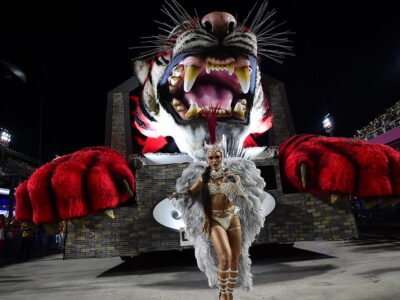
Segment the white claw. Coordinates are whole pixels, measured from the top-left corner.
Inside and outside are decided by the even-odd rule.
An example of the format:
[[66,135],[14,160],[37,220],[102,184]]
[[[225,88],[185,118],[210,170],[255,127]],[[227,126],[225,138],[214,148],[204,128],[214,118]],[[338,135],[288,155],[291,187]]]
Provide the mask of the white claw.
[[114,211],[112,209],[108,209],[104,211],[105,215],[112,219],[115,219]]

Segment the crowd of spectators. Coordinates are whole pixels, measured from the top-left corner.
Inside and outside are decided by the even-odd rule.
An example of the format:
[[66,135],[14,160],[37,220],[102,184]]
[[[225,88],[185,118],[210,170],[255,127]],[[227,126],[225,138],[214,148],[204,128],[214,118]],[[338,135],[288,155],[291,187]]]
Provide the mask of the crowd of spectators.
[[[28,222],[21,222],[12,217],[8,218],[0,214],[0,259],[8,262],[17,261],[26,261],[33,257],[42,256],[63,251],[64,247],[64,238],[66,231],[66,221],[60,222],[57,234],[49,234],[42,228]],[[0,261],[1,264],[4,261]]]
[[366,126],[362,129],[358,130],[354,136],[354,138],[360,139],[369,140],[390,130],[400,126],[400,100],[391,107],[387,109],[384,113],[373,120]]

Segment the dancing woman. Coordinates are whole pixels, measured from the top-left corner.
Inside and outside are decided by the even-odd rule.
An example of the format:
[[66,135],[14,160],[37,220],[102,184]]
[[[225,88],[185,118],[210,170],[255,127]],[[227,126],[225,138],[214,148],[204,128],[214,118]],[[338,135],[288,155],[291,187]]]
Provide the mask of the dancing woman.
[[173,194],[172,198],[178,199],[176,206],[182,212],[188,236],[194,241],[197,261],[200,269],[205,272],[209,280],[209,286],[217,285],[219,289],[219,300],[233,300],[233,292],[238,281],[245,290],[249,290],[252,285],[250,270],[251,261],[248,255],[248,248],[263,225],[264,219],[261,208],[261,204],[266,198],[263,190],[265,183],[252,161],[238,158],[226,159],[227,167],[223,164],[223,152],[221,147],[216,145],[207,145],[206,150],[206,162],[196,162],[189,165],[177,182],[177,190],[182,192]]

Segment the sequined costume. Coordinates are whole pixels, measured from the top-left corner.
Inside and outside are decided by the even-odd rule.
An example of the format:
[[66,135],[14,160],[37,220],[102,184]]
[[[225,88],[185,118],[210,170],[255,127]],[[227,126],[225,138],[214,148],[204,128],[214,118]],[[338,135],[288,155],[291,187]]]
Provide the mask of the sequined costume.
[[[239,158],[225,158],[224,163],[227,169],[233,174],[239,176],[241,184],[234,187],[235,183],[224,180],[223,185],[217,186],[209,185],[210,194],[221,192],[230,196],[233,205],[231,209],[235,209],[239,216],[243,239],[241,253],[239,260],[238,284],[243,290],[248,291],[252,286],[251,261],[249,255],[249,248],[264,224],[265,218],[262,209],[262,204],[272,200],[264,190],[265,183],[254,163],[250,160]],[[175,204],[176,208],[181,212],[188,238],[194,243],[196,259],[199,269],[205,273],[208,279],[209,287],[217,287],[218,279],[217,273],[218,269],[218,258],[208,236],[204,231],[204,227],[205,217],[204,208],[199,200],[200,195],[198,193],[176,199]],[[192,162],[183,172],[182,175],[177,181],[176,190],[182,194],[198,180],[208,164],[204,161]],[[236,188],[241,185],[241,192]],[[228,179],[230,176],[224,176]]]
[[212,210],[212,220],[216,222],[226,230],[228,230],[230,226],[232,218],[238,214],[239,208],[235,206],[228,207],[230,208],[219,210]]
[[208,185],[209,191],[211,196],[218,194],[225,194],[228,198],[228,199],[232,201],[232,200],[235,195],[243,195],[243,192],[241,187],[239,183],[235,182],[227,181],[225,181],[220,184],[216,184],[212,182],[209,182]]
[[[219,194],[223,194],[231,201],[233,201],[234,197],[238,195],[243,195],[243,189],[240,183],[236,182],[230,181],[225,177],[222,183],[218,184],[211,182],[208,183],[208,188],[211,196]],[[217,210],[213,209],[212,212],[212,219],[226,230],[230,227],[231,219],[236,215],[239,210],[238,206],[230,206],[229,208]]]

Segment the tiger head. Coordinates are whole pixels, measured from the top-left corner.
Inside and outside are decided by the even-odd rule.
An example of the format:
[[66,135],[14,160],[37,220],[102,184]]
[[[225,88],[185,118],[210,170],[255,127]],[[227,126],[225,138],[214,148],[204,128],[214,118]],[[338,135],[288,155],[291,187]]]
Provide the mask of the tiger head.
[[[217,109],[217,123],[216,136],[218,141],[224,135],[228,143],[239,149],[249,134],[266,132],[271,126],[272,117],[261,85],[258,58],[260,54],[275,59],[280,58],[285,51],[275,51],[265,48],[267,44],[288,48],[278,34],[270,32],[271,27],[262,28],[274,12],[262,16],[266,9],[266,2],[261,6],[251,25],[247,26],[246,22],[238,23],[234,16],[226,12],[213,11],[201,18],[193,18],[180,6],[176,2],[172,10],[177,15],[173,18],[174,24],[168,28],[168,36],[153,37],[150,43],[154,44],[145,55],[153,56],[152,61],[139,60],[135,61],[135,72],[143,88],[141,98],[141,108],[143,112],[135,119],[142,118],[139,129],[144,135],[152,137],[163,136],[172,136],[180,151],[193,156],[196,151],[202,148],[204,141],[209,141],[209,133],[204,116],[211,109]],[[261,38],[262,45],[257,44]],[[167,11],[168,16],[173,14]]]

